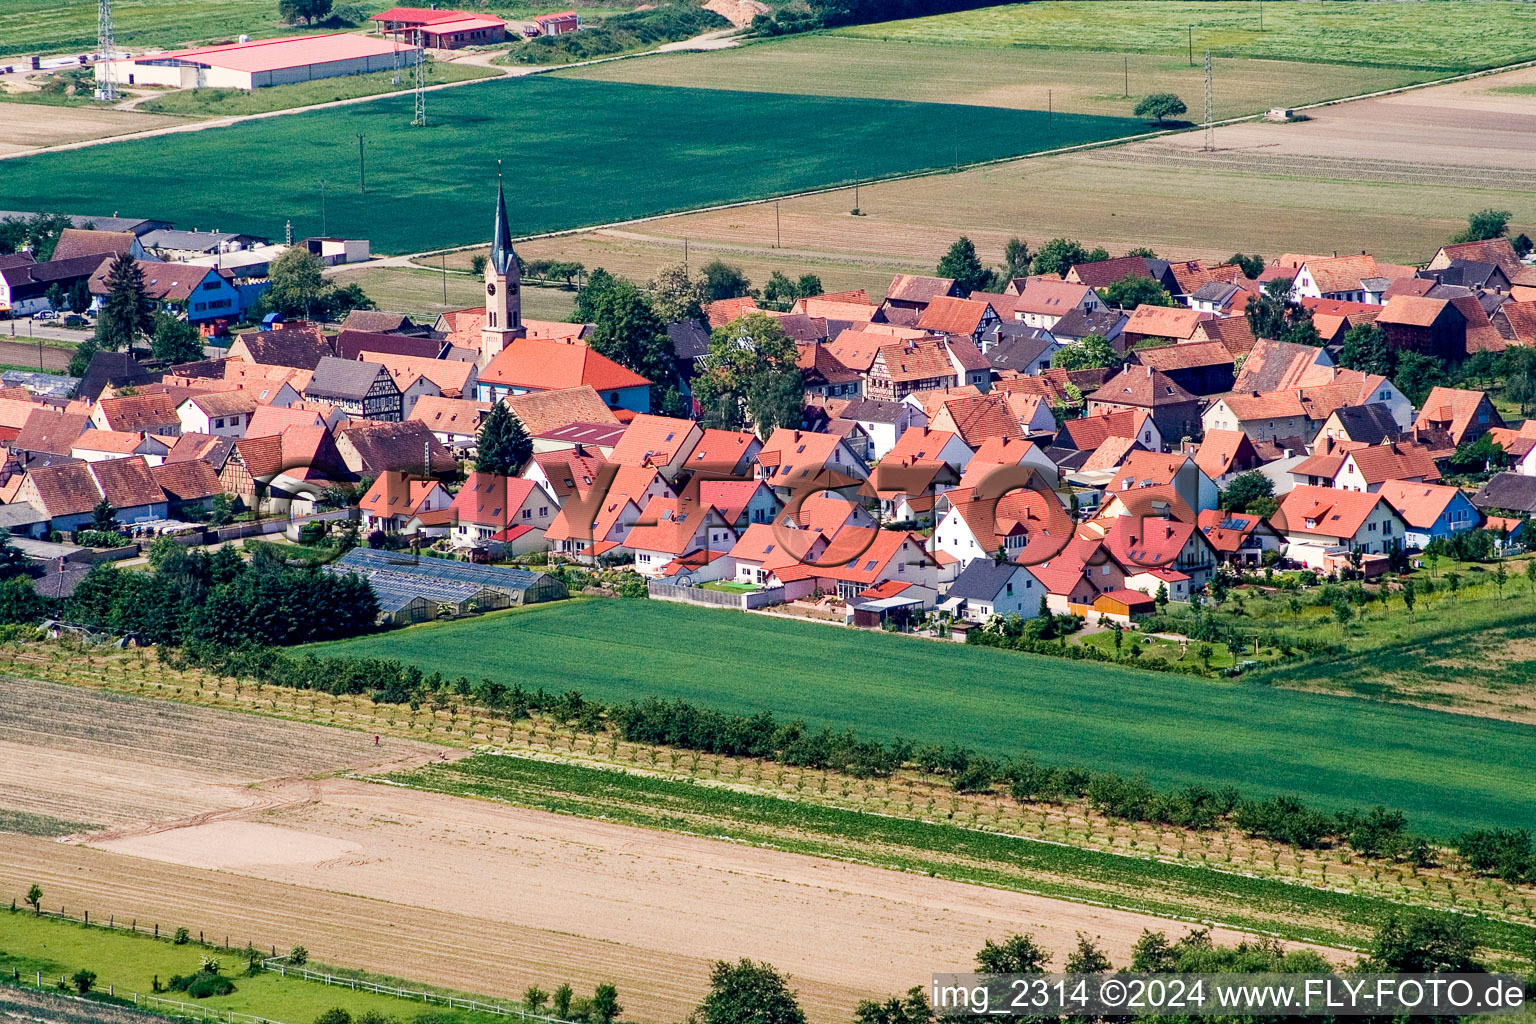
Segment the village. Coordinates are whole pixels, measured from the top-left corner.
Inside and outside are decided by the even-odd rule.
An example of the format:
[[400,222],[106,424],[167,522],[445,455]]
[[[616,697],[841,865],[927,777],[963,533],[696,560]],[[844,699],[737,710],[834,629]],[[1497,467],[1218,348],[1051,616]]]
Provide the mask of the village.
[[[0,480],[0,522],[33,564],[40,595],[65,599],[96,562],[131,560],[157,536],[192,545],[283,534],[333,573],[361,573],[380,598],[380,623],[395,625],[566,596],[548,570],[575,566],[590,589],[963,639],[973,630],[1065,616],[1120,630],[1174,603],[1195,603],[1243,573],[1301,572],[1310,584],[1405,573],[1426,551],[1487,559],[1523,550],[1536,499],[1536,420],[1510,425],[1486,390],[1455,385],[1449,368],[1496,367],[1536,348],[1536,273],[1505,236],[1443,246],[1419,267],[1382,264],[1366,253],[1242,258],[1217,266],[1132,255],[1064,261],[1058,271],[1010,277],[984,269],[962,238],[941,266],[993,289],[968,288],[959,277],[898,275],[882,297],[856,292],[714,299],[644,339],[600,322],[529,321],[521,315],[521,272],[504,197],[497,192],[483,303],[422,325],[401,314],[354,308],[334,324],[270,314],[192,361],[141,360],[131,351],[94,351],[80,378],[7,371],[0,422],[9,453]],[[202,251],[161,263],[145,243],[194,245],[159,222],[126,220],[61,231],[51,260],[0,256],[13,309],[85,285],[94,314],[107,317],[122,288],[190,321],[253,304]],[[347,256],[314,240],[298,245],[318,263]],[[213,260],[264,242],[221,236]],[[599,270],[589,287],[624,290]]]

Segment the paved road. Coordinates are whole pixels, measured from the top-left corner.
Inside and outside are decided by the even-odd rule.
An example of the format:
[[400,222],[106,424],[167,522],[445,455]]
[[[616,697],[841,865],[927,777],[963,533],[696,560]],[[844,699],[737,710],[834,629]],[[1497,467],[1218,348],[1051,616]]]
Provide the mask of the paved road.
[[55,322],[41,321],[33,321],[28,318],[19,318],[10,320],[0,321],[0,339],[29,339],[42,338],[60,342],[67,342],[73,345],[91,336],[91,331],[65,328]]

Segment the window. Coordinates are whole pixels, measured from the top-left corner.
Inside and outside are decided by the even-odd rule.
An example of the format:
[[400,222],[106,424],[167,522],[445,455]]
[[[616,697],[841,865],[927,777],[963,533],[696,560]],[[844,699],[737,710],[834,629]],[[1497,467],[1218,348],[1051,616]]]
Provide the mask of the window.
[[532,509],[526,508],[522,510],[521,517],[526,520],[531,519],[532,515]]
[[223,418],[215,419],[214,424],[215,427],[223,427],[225,424]]
[[1006,595],[1011,597],[1013,594],[1013,582],[1006,583]]
[[548,516],[548,506],[541,506],[539,510],[539,514],[540,518],[544,518]]

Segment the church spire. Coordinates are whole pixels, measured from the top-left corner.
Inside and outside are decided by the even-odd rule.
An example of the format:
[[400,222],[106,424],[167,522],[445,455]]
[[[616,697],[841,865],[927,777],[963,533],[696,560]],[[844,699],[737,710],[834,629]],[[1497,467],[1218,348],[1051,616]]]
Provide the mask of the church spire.
[[498,187],[493,234],[490,253],[490,263],[497,273],[504,275],[508,273],[508,266],[516,266],[516,257],[511,240],[500,170],[500,163],[498,159]]

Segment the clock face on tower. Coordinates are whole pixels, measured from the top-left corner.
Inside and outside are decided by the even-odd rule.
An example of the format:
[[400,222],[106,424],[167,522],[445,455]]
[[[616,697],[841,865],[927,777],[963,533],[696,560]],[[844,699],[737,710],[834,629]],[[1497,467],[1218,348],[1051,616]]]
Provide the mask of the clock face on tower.
[[487,294],[492,295],[496,294],[496,287],[494,283],[487,283],[486,288]]

